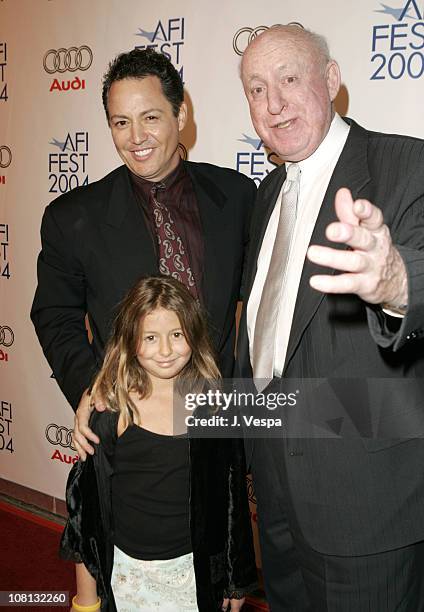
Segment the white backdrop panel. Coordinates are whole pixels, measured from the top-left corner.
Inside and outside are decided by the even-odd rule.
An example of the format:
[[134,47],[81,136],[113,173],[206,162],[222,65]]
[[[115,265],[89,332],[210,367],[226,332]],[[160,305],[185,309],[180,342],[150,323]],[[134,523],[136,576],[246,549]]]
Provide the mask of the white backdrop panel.
[[[369,128],[424,137],[424,116],[422,111],[424,20],[417,3],[404,0],[391,0],[390,7],[377,1],[358,0],[353,8],[349,0],[312,2],[308,0],[268,0],[264,5],[252,0],[229,0],[220,4],[196,0],[162,0],[152,3],[142,0],[36,0],[0,0],[0,420],[0,476],[63,499],[67,471],[75,455],[66,432],[72,427],[73,413],[58,389],[40,349],[28,316],[35,287],[35,261],[40,247],[39,230],[42,213],[47,203],[74,185],[97,180],[119,164],[107,127],[101,101],[101,79],[109,61],[119,52],[152,43],[169,55],[184,77],[192,121],[182,137],[191,159],[237,168],[259,182],[273,166],[252,127],[238,74],[239,55],[233,49],[243,50],[249,36],[260,26],[297,21],[327,36],[332,54],[341,64],[344,88],[336,107]],[[54,73],[53,54],[45,57],[49,50],[80,48],[82,67]],[[76,53],[71,51],[71,62],[75,61]]]

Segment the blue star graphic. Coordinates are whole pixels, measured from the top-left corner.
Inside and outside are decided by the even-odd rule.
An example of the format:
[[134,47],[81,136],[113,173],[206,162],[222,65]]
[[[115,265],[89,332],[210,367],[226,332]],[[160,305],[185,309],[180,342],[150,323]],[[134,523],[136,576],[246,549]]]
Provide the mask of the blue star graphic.
[[[65,150],[65,145],[66,141],[64,142],[59,142],[57,139],[53,138],[53,140],[48,143],[58,147],[63,151]],[[68,145],[66,148],[66,150],[71,150]]]
[[250,145],[257,150],[259,150],[262,145],[262,141],[259,139],[250,137],[247,135],[243,133],[243,139],[238,139],[239,142],[242,142]]
[[[155,32],[149,32],[140,28],[138,28],[139,31],[134,35],[143,37],[147,38],[152,44],[154,38]],[[158,36],[156,36],[156,40],[164,40]]]
[[[390,15],[391,16],[396,20],[399,21],[400,18],[404,10],[404,6],[403,8],[394,8],[389,6],[382,3],[379,5],[383,7],[383,9],[376,10],[373,12],[377,12]],[[415,17],[411,17],[413,16],[409,15],[409,11],[408,9],[408,13],[404,15],[404,18],[414,19],[418,19]]]

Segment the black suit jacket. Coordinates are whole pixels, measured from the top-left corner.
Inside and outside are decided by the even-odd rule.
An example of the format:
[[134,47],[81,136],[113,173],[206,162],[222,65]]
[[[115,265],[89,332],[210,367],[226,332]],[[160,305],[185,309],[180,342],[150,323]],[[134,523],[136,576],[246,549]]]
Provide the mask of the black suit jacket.
[[[102,179],[85,187],[78,188],[59,197],[46,208],[41,227],[42,249],[38,261],[38,283],[31,314],[40,343],[61,389],[75,410],[101,361],[116,306],[128,290],[141,276],[159,274],[154,243],[132,189],[127,168],[122,165]],[[232,373],[235,332],[235,311],[240,292],[244,254],[247,245],[250,215],[256,191],[254,182],[232,170],[206,164],[183,162],[192,180],[198,203],[204,242],[204,278],[202,283],[205,305],[209,319],[211,335],[218,353],[223,374],[228,376]],[[88,339],[85,322],[87,313],[93,337],[91,345]]]
[[[324,553],[342,555],[368,554],[391,549],[424,539],[424,440],[412,439],[424,435],[423,373],[424,363],[424,142],[416,139],[367,131],[349,119],[351,127],[348,138],[330,181],[310,243],[332,246],[325,237],[325,227],[335,219],[334,197],[339,187],[349,187],[354,198],[366,198],[381,208],[387,225],[407,267],[409,287],[409,309],[406,318],[397,321],[385,316],[380,308],[368,305],[353,295],[323,295],[309,287],[309,278],[316,273],[333,273],[305,260],[297,298],[282,379],[273,379],[271,390],[290,390],[290,379],[304,379],[305,399],[285,413],[287,438],[268,442],[283,454],[286,467],[280,472],[290,493],[290,505],[303,535],[312,547]],[[268,221],[285,176],[284,167],[274,171],[261,184],[252,221],[251,244],[247,273],[246,304],[255,276],[257,258]],[[237,375],[251,377],[245,307],[240,328]],[[255,459],[253,442],[247,441],[247,453]]]

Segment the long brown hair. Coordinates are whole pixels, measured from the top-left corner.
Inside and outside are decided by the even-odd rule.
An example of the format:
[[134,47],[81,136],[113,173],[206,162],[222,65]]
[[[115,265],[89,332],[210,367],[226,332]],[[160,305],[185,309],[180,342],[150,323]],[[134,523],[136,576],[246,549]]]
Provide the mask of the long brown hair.
[[220,377],[213,350],[207,332],[206,320],[198,303],[183,284],[170,276],[155,276],[142,279],[128,292],[120,304],[118,313],[114,321],[111,336],[107,345],[103,364],[92,385],[92,394],[99,393],[109,410],[122,412],[126,423],[130,424],[134,423],[133,412],[137,410],[129,393],[134,392],[142,399],[150,396],[152,389],[150,379],[138,361],[137,352],[140,338],[141,326],[145,316],[158,308],[170,310],[176,313],[188,344],[192,351],[190,360],[176,378],[177,390],[182,391],[198,389],[206,381],[217,381]]

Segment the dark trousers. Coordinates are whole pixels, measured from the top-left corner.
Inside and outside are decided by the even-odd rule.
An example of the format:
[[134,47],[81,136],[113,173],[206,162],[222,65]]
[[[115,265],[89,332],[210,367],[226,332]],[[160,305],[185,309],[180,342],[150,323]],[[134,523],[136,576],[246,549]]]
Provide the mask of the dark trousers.
[[303,538],[290,504],[289,496],[281,472],[284,468],[284,461],[281,456],[276,462],[275,452],[281,440],[255,440],[255,447],[252,459],[252,472],[258,507],[258,519],[263,571],[268,604],[273,612],[424,612],[424,543],[420,542],[406,547],[373,555],[353,557],[341,557],[322,554],[310,548]]

